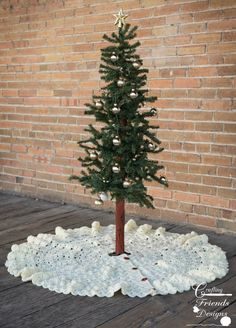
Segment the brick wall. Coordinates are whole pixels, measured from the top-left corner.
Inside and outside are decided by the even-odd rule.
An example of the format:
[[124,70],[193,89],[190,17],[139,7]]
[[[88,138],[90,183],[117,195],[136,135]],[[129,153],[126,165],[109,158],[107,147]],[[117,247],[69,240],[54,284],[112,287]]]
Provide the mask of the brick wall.
[[81,153],[76,142],[81,138],[85,126],[92,120],[84,115],[84,103],[91,100],[91,94],[98,93],[102,84],[98,73],[103,32],[114,31],[114,14],[122,7],[129,16],[130,23],[139,25],[138,39],[143,43],[139,51],[144,60],[145,67],[149,68],[148,85],[151,94],[160,97],[155,105],[159,108],[159,117],[152,122],[160,125],[159,136],[166,150],[157,156],[165,166],[170,186],[167,190],[162,186],[152,183],[147,184],[151,193],[155,198],[156,210],[141,209],[133,205],[127,206],[127,210],[168,220],[181,221],[230,230],[236,230],[235,218],[236,200],[236,170],[235,166],[236,140],[235,116],[236,52],[236,0],[205,0],[201,1],[175,0],[134,0],[118,1],[96,0],[2,0],[0,4],[0,70],[1,78],[0,117],[1,121],[0,134],[0,177],[1,189],[52,200],[94,204],[94,199],[76,182],[68,182],[69,174],[79,174],[80,168],[77,158]]

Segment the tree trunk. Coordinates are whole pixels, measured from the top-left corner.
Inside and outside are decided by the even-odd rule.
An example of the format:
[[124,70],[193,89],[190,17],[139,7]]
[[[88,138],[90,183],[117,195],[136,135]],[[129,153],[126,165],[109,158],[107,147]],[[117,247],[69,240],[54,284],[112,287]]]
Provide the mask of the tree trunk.
[[118,255],[119,255],[125,252],[124,247],[124,234],[125,216],[125,203],[124,199],[116,199],[116,249],[115,254]]

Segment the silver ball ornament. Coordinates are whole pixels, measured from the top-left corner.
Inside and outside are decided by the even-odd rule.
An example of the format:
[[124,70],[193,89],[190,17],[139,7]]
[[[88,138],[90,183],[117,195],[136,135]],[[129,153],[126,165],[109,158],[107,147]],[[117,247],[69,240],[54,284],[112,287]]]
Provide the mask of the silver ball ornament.
[[123,187],[126,188],[130,187],[132,183],[131,182],[130,180],[126,179],[125,180],[123,183]]
[[153,116],[157,115],[157,109],[153,108],[151,108],[150,112]]
[[101,107],[102,109],[102,103],[99,101],[98,100],[95,104],[96,107],[100,109]]
[[110,58],[112,62],[116,62],[118,60],[118,56],[114,53],[116,52],[113,52]]
[[150,142],[148,145],[148,147],[151,151],[155,150],[155,145],[154,144]]
[[112,141],[113,143],[113,145],[118,146],[121,144],[121,141],[118,136],[115,136]]
[[161,183],[166,184],[168,184],[168,182],[165,176],[160,176]]
[[112,107],[112,111],[114,114],[118,114],[120,112],[120,108],[118,107],[116,103],[115,102],[113,109]]
[[136,91],[134,90],[136,89],[132,89],[130,95],[131,98],[133,99],[137,98],[138,95]]
[[120,166],[118,164],[114,164],[112,167],[112,171],[117,174],[118,173],[120,172]]
[[124,86],[125,83],[123,79],[119,79],[117,82],[117,85],[120,87]]
[[91,157],[89,158],[93,160],[97,159],[98,156],[96,152],[94,151],[92,152],[91,152],[89,156]]
[[134,63],[132,64],[134,68],[139,68],[140,66],[140,64],[139,63],[135,61],[136,62],[132,62]]

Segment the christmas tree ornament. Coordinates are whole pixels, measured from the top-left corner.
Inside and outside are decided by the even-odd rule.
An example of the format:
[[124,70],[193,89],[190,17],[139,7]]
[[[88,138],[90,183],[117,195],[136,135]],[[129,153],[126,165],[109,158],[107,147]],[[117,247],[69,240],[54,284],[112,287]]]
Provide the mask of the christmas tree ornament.
[[110,57],[112,62],[116,62],[118,59],[118,57],[115,53],[114,51],[111,56],[112,57]]
[[154,149],[155,151],[155,145],[154,144],[150,142],[148,145],[149,150],[153,151]]
[[147,180],[152,180],[152,177],[149,175],[147,175],[146,179],[147,177]]
[[126,16],[121,8],[119,12],[117,13],[119,14],[112,15],[116,17],[116,20],[114,24],[119,26],[117,27],[120,28],[125,24],[125,20],[128,16],[127,14]]
[[165,176],[160,176],[160,179],[161,183],[166,184],[168,184],[168,182]]
[[102,205],[103,203],[103,201],[102,200],[98,198],[98,199],[95,200],[95,205]]
[[113,143],[113,145],[118,146],[121,144],[121,141],[118,136],[115,136],[112,141]]
[[118,163],[115,163],[112,167],[112,171],[117,174],[118,173],[120,172],[120,167]]
[[136,89],[132,89],[130,95],[131,98],[133,99],[137,98],[138,95],[136,91],[134,90]]
[[134,61],[133,64],[132,64],[134,68],[139,68],[140,66],[140,64],[136,61]]
[[151,108],[150,112],[152,115],[153,116],[157,115],[157,109],[153,108]]
[[130,180],[126,178],[124,182],[123,183],[123,187],[126,188],[130,187],[132,183],[131,180]]
[[113,109],[112,107],[112,111],[114,114],[118,114],[120,112],[120,108],[118,107],[116,103],[115,102]]
[[99,198],[104,202],[104,201],[108,201],[110,198],[107,192],[102,192],[99,194]]
[[101,109],[103,105],[102,104],[100,101],[96,101],[95,106],[100,109],[100,107]]
[[117,82],[117,85],[120,87],[124,86],[125,82],[123,79],[119,79]]
[[92,151],[89,156],[91,157],[89,158],[93,160],[97,159],[98,156],[96,152],[94,151]]

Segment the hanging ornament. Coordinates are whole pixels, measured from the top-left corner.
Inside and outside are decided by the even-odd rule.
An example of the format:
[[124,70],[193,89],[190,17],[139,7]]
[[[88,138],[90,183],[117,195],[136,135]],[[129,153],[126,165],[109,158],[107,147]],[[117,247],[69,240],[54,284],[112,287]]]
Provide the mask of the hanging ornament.
[[108,201],[110,198],[107,192],[101,192],[99,195],[100,199],[104,202],[104,201]]
[[131,180],[130,180],[126,178],[124,182],[123,183],[123,187],[126,188],[130,187],[132,183]]
[[140,64],[136,61],[134,61],[133,64],[132,64],[134,68],[139,68],[140,66]]
[[120,171],[120,167],[116,162],[112,167],[112,171],[115,173],[119,173]]
[[118,136],[115,136],[112,141],[113,143],[113,145],[118,146],[121,144],[121,141]]
[[118,114],[120,112],[120,108],[118,107],[116,103],[115,102],[113,109],[112,107],[112,111],[114,114]]
[[157,115],[157,109],[155,108],[151,108],[150,112],[152,115],[153,116]]
[[153,151],[154,149],[155,151],[155,145],[154,144],[150,142],[148,145],[149,150]]
[[130,95],[131,98],[134,99],[138,96],[137,91],[136,93],[135,89],[132,89]]
[[98,199],[95,200],[95,205],[102,205],[103,203],[103,201],[102,200],[98,198]]
[[160,176],[160,179],[161,183],[167,185],[168,183],[168,182],[165,176]]
[[112,62],[116,62],[118,60],[118,56],[114,53],[116,52],[113,52],[110,58]]
[[147,180],[152,180],[152,177],[149,175],[147,175]]
[[125,83],[123,79],[120,78],[117,82],[117,85],[120,87],[124,86]]
[[96,101],[95,106],[100,109],[101,107],[102,109],[102,103],[100,101]]
[[94,151],[89,154],[91,155],[89,155],[92,160],[98,159],[97,158],[98,156],[96,152]]

